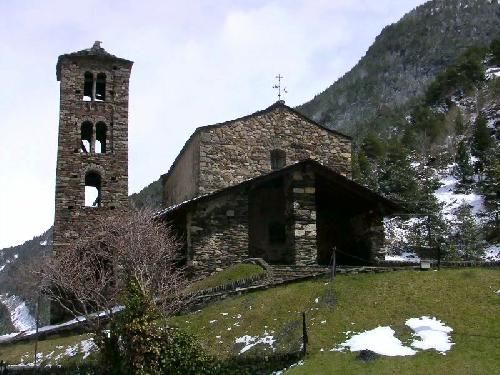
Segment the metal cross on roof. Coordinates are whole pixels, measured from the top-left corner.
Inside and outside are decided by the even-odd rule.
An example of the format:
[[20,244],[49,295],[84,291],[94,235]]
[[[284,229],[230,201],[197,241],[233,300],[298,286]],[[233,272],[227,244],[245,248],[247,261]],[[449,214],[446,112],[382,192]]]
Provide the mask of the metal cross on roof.
[[279,74],[275,77],[278,81],[278,83],[273,86],[273,88],[278,90],[278,100],[281,101],[282,92],[283,90],[283,94],[284,94],[288,93],[285,87],[281,88],[281,79],[284,78],[284,77]]

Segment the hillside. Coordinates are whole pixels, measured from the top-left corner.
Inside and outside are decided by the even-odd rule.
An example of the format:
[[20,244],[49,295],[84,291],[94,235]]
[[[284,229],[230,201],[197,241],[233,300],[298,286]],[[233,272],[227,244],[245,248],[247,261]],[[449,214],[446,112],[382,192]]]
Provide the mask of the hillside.
[[[309,342],[306,358],[285,373],[296,374],[328,374],[334,369],[343,374],[430,374],[439,373],[462,374],[493,374],[500,366],[500,323],[497,317],[500,277],[497,269],[455,269],[436,272],[404,271],[375,274],[361,274],[337,277],[333,282],[328,279],[301,282],[230,298],[192,313],[178,316],[172,319],[172,323],[194,334],[210,353],[222,359],[231,357],[246,358],[266,368],[263,357],[300,350],[302,333],[302,312],[306,313]],[[95,355],[91,336],[56,336],[39,343],[40,357],[48,363],[61,363],[69,360],[79,362]],[[32,363],[33,343],[19,343],[0,347],[0,357],[11,363]],[[359,350],[344,344],[351,340],[375,332],[383,332],[370,347],[374,351],[385,353],[370,361],[357,360]],[[425,322],[430,325],[414,332],[411,322]],[[441,337],[440,345],[436,340],[429,340],[428,335]],[[269,375],[273,366],[271,361],[267,366]],[[396,349],[401,351],[394,356]]]
[[330,128],[340,130],[355,135],[361,123],[374,114],[387,108],[395,108],[405,105],[414,97],[422,94],[429,83],[441,70],[453,62],[471,45],[488,44],[494,39],[500,37],[500,2],[487,0],[433,0],[422,5],[407,14],[397,23],[385,27],[361,60],[352,69],[323,92],[317,95],[310,101],[298,107],[299,111]]

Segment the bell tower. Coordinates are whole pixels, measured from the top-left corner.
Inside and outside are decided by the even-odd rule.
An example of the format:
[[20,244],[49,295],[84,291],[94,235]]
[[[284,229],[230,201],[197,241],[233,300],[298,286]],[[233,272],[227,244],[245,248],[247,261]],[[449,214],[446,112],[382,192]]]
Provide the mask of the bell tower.
[[55,217],[53,237],[54,253],[63,250],[65,246],[92,229],[92,223],[98,215],[103,215],[109,210],[128,210],[128,113],[129,79],[133,62],[113,55],[104,50],[97,40],[91,48],[59,56],[56,68],[57,79],[60,83],[60,107],[55,202]]

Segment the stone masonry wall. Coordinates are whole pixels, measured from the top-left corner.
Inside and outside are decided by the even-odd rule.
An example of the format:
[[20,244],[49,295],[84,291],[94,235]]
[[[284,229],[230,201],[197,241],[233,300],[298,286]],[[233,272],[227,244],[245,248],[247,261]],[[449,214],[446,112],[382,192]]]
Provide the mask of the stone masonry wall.
[[[128,209],[128,98],[131,63],[98,59],[87,57],[65,57],[61,65],[60,100],[60,112],[56,180],[54,236],[54,247],[55,251],[69,243],[85,232],[95,216],[112,209]],[[106,153],[80,153],[81,133],[81,124],[85,121],[90,121],[94,126],[94,138],[96,122],[103,121],[107,127]],[[84,75],[86,71],[106,74],[106,101],[83,101]],[[84,199],[85,175],[87,171],[97,171],[101,176],[101,207],[84,207]]]
[[293,208],[294,224],[295,246],[295,265],[307,265],[316,264],[317,260],[317,233],[316,220],[315,183],[314,174],[300,173],[294,173],[293,178]]
[[238,183],[271,171],[270,151],[274,149],[280,149],[286,151],[286,166],[308,158],[313,159],[345,176],[350,176],[351,170],[351,140],[347,138],[322,128],[307,121],[281,104],[275,108],[262,114],[248,117],[225,126],[203,129],[200,134],[200,171],[199,194],[209,193]]
[[198,190],[199,168],[199,134],[194,134],[193,138],[187,145],[182,157],[175,165],[169,175],[168,180],[162,177],[163,189],[163,206],[166,207],[185,201],[197,195]]
[[224,268],[248,258],[248,197],[246,192],[240,191],[215,198],[207,202],[199,203],[196,208],[191,210],[187,217],[188,239],[188,262],[199,274],[210,274],[218,268]]

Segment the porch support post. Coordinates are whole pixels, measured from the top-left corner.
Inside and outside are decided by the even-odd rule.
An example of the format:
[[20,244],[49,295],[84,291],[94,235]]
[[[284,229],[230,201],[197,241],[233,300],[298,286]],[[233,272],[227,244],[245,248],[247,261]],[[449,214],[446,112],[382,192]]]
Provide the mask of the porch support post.
[[295,238],[295,264],[300,265],[311,265],[317,263],[317,238],[316,215],[316,194],[314,173],[305,171],[295,171],[293,177],[292,195],[293,199],[294,234]]

